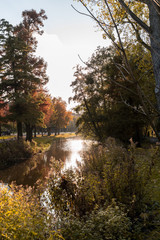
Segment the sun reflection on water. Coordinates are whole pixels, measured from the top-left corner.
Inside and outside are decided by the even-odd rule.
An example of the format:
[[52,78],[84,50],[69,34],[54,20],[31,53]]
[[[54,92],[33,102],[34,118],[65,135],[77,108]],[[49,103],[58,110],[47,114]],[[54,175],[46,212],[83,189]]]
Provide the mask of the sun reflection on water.
[[66,143],[65,150],[69,151],[70,153],[70,154],[66,159],[65,165],[64,168],[65,170],[71,168],[75,168],[77,166],[77,162],[81,162],[82,161],[82,157],[81,155],[84,149],[84,144],[85,146],[84,140],[71,140]]

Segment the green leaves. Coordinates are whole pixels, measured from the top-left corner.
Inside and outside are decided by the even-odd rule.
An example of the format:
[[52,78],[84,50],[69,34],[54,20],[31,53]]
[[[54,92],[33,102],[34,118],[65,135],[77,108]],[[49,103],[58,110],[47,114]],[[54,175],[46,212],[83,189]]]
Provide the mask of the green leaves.
[[[85,137],[89,136],[93,137],[102,142],[108,137],[111,136],[126,142],[132,137],[136,141],[140,142],[141,140],[142,130],[145,125],[148,125],[148,120],[144,113],[141,101],[139,97],[136,85],[132,80],[125,66],[123,57],[116,51],[115,47],[111,46],[108,48],[98,48],[87,62],[85,67],[77,66],[75,73],[75,81],[71,84],[74,94],[73,100],[78,104],[75,110],[80,116],[77,122],[80,134],[81,132]],[[146,63],[150,64],[150,55],[143,57],[144,49],[138,45],[132,47],[132,52],[127,52],[130,63],[133,68],[135,76],[140,79],[139,82],[146,94],[154,90],[154,86],[151,83],[153,77],[151,71],[148,75],[150,86],[147,85],[144,72],[145,71],[144,62],[147,56],[148,62]],[[137,49],[143,54],[140,55],[136,53]],[[152,115],[153,109],[149,109]]]
[[86,240],[90,239],[95,240],[99,239],[100,240],[110,240],[108,239],[117,240],[115,239],[124,240],[128,240],[130,235],[130,231],[131,224],[130,220],[124,212],[123,206],[119,206],[114,203],[106,208],[95,211],[87,217],[86,221],[82,219],[83,220],[79,220],[73,216],[69,217],[71,218],[66,218],[63,224],[62,230],[62,234],[66,240],[76,240],[74,239],[81,240]]

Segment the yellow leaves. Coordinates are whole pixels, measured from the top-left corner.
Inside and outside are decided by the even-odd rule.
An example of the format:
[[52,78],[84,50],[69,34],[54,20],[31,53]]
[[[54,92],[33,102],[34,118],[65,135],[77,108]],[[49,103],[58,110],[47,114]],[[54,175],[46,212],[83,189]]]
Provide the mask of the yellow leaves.
[[60,233],[53,231],[51,231],[50,236],[48,239],[49,240],[65,240],[60,234]]
[[[128,32],[130,32],[130,38],[132,38],[132,34],[136,35],[132,25],[129,23],[135,24],[135,23],[130,15],[126,9],[121,5],[119,0],[113,0],[101,1],[99,0],[95,1],[83,0],[83,2],[92,13],[98,20],[108,33],[110,34],[109,31],[113,30],[115,26],[115,23],[118,27],[119,31],[121,31],[124,35],[128,36]],[[149,24],[149,13],[148,6],[140,1],[134,1],[124,0],[124,2],[135,15],[142,20],[145,24]],[[103,36],[104,40],[106,37],[104,34]]]
[[107,38],[105,33],[102,34],[103,39],[106,39]]
[[27,188],[25,189],[21,186],[17,186],[11,183],[10,190],[6,187],[0,189],[0,239],[7,240],[45,240],[58,240],[63,239],[58,232],[53,231],[53,225],[50,224],[49,217],[42,207],[39,198],[33,190],[32,188]]
[[[11,239],[9,240],[18,239],[16,240],[34,239],[34,235],[35,236],[39,235],[39,232],[37,226],[42,224],[44,220],[42,217],[40,210],[40,206],[38,202],[35,198],[34,196],[30,196],[31,192],[27,193],[25,191],[21,186],[18,190],[18,188],[12,185],[11,190],[3,189],[0,192],[0,223],[1,221],[0,228],[0,236],[3,236],[5,240],[6,239]],[[28,235],[33,236],[33,237],[29,237]],[[42,238],[37,238],[40,239]]]

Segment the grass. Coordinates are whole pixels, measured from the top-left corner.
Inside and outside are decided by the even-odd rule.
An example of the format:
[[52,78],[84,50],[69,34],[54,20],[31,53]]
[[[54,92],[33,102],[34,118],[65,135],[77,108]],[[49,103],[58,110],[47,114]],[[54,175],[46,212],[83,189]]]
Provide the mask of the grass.
[[[34,136],[33,141],[31,144],[31,145],[34,149],[34,144],[36,144],[37,152],[41,151],[45,152],[44,151],[48,149],[53,141],[57,139],[65,138],[69,138],[76,137],[76,134],[74,133],[61,133],[61,134],[54,136],[56,135],[46,136],[48,135],[43,136],[41,135],[37,135],[36,139]],[[15,138],[17,137],[14,135],[9,135],[7,136],[1,136],[0,139],[0,145],[2,144],[1,140],[5,140]]]
[[0,136],[0,140],[4,140],[14,138],[17,136],[13,135],[7,135],[5,136]]
[[[37,137],[32,139],[34,139],[34,140],[38,138],[41,138],[42,142],[45,138],[47,141],[47,138],[49,142],[52,140],[59,138],[69,138],[77,136],[74,134],[76,133],[63,133],[58,135],[54,136],[56,135],[46,136],[46,135],[42,137],[41,135],[37,135]],[[0,140],[4,140],[9,139],[16,138],[16,135],[7,135],[5,136],[0,136]]]
[[63,133],[59,135],[43,136],[39,135],[35,138],[32,139],[37,143],[38,148],[39,147],[42,147],[43,149],[45,148],[49,148],[52,142],[57,139],[65,138],[69,138],[76,137],[76,134],[74,133]]

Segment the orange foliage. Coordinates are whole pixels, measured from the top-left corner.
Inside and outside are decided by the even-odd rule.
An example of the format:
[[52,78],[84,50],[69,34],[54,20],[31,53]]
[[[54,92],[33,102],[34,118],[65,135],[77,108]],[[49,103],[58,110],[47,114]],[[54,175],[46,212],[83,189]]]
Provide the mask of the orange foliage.
[[60,98],[53,98],[53,102],[55,110],[55,127],[58,129],[63,128],[67,126],[70,120],[71,122],[72,118],[72,114],[71,112],[66,110],[66,102],[64,101],[59,97]]
[[39,105],[39,109],[42,113],[43,111],[44,117],[44,123],[47,127],[49,125],[50,121],[51,118],[54,112],[54,107],[52,101],[52,99],[50,95],[46,93],[45,92],[42,88],[41,90],[37,91],[34,92],[33,97],[38,101]]
[[9,111],[9,105],[3,102],[5,101],[1,100],[0,101],[0,118],[2,118],[6,117]]

